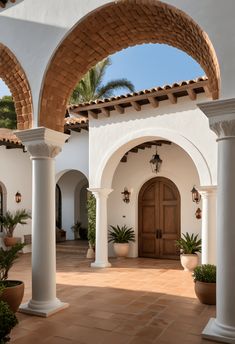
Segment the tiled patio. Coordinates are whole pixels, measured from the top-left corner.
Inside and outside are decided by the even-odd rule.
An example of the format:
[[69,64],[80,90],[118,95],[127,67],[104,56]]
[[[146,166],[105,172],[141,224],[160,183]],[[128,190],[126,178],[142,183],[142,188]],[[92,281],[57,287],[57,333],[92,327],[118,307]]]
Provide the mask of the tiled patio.
[[[195,298],[192,278],[190,273],[183,272],[179,262],[148,259],[142,259],[110,260],[114,267],[107,269],[91,269],[87,260],[79,259],[74,255],[59,253],[57,257],[57,281],[58,297],[63,301],[70,303],[69,308],[48,318],[41,318],[17,313],[19,324],[12,332],[12,342],[16,344],[30,344],[34,343],[57,344],[77,344],[84,343],[107,344],[147,344],[151,343],[168,344],[183,344],[214,343],[201,339],[200,333],[210,317],[215,315],[215,307],[202,305]],[[30,298],[30,254],[25,254],[17,262],[13,268],[9,278],[23,279],[26,283],[25,301]]]

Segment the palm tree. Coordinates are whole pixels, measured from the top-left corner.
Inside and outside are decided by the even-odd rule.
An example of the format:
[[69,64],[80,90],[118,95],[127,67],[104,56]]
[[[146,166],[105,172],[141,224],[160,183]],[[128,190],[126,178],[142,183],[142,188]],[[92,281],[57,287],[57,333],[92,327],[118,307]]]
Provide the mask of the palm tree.
[[104,85],[102,83],[103,78],[106,70],[111,64],[111,58],[106,58],[93,67],[88,71],[77,85],[72,94],[70,100],[70,104],[76,104],[85,102],[89,102],[93,100],[112,97],[113,91],[121,88],[125,88],[129,91],[134,92],[134,86],[131,82],[124,78],[112,80]]

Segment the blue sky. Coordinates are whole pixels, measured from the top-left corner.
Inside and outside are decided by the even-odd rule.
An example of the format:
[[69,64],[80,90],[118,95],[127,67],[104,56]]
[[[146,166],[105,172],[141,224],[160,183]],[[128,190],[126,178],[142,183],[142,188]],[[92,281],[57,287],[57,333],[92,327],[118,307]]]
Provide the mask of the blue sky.
[[[205,74],[199,65],[189,56],[185,53],[175,48],[161,44],[147,44],[128,48],[111,56],[112,64],[107,70],[104,80],[106,82],[112,79],[121,78],[127,78],[134,84],[136,91],[144,89],[184,80],[192,79]],[[9,93],[8,89],[2,81],[0,81],[0,97]],[[126,91],[120,90],[115,94],[126,93]]]

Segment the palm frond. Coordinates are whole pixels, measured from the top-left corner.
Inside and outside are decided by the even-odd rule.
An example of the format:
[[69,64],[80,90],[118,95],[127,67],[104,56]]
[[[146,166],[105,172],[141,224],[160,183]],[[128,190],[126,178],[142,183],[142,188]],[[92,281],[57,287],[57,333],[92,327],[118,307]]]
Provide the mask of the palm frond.
[[112,80],[105,85],[98,89],[97,88],[96,99],[103,98],[108,98],[112,96],[114,91],[120,89],[124,88],[131,92],[134,92],[135,89],[133,84],[131,82],[124,78],[120,79],[118,79]]

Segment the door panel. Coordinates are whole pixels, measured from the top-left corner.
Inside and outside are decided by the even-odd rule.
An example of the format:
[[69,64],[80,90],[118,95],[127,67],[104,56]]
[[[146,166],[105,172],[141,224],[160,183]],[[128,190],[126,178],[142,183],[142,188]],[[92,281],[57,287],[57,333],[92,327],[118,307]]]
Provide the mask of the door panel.
[[139,195],[139,256],[145,257],[160,258],[177,259],[179,258],[179,254],[176,249],[175,242],[180,236],[180,196],[177,188],[173,182],[166,178],[160,177],[156,177],[144,184]]

